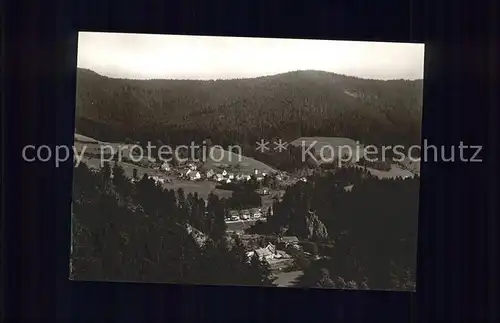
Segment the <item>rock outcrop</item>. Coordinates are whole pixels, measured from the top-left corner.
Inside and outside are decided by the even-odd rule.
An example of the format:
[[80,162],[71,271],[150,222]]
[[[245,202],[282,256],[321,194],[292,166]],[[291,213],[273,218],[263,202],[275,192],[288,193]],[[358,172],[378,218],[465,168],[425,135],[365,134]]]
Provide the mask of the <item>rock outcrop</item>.
[[308,232],[308,239],[311,240],[324,240],[328,239],[328,232],[326,227],[319,219],[315,213],[316,212],[309,211],[305,219]]

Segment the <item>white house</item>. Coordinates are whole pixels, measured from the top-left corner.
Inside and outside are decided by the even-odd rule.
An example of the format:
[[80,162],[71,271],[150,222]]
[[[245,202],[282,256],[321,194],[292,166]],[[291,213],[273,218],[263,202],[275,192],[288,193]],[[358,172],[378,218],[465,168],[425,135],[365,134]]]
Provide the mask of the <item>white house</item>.
[[188,175],[190,180],[194,181],[197,180],[201,179],[201,175],[199,171],[190,171]]
[[231,183],[231,179],[227,178],[229,179],[226,179],[226,183],[228,184]]
[[222,174],[215,174],[215,180],[219,182],[220,182],[224,179]]
[[170,171],[170,167],[169,163],[165,161],[161,166],[161,168],[162,170],[167,172]]
[[344,187],[344,191],[349,192],[351,192],[353,188],[354,185],[352,184]]
[[222,173],[222,176],[227,176],[227,174],[228,174],[226,170],[225,169]]
[[262,212],[259,210],[258,210],[254,212],[253,215],[254,218],[258,218],[262,217]]
[[235,174],[230,173],[228,173],[228,178],[232,180],[232,178],[233,180],[235,176],[233,175]]
[[[276,248],[273,244],[269,243],[266,247],[262,248],[256,249],[247,253],[247,256],[250,260],[256,253],[260,260],[265,260],[269,262],[271,260],[275,259],[277,254],[276,249]],[[278,258],[280,258],[279,255]]]

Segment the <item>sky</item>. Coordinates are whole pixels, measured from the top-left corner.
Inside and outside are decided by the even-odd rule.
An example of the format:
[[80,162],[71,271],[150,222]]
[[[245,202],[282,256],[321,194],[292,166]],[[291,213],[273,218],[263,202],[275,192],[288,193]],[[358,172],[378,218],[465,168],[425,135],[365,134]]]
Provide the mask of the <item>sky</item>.
[[256,77],[300,70],[319,70],[363,78],[382,79],[423,79],[424,44],[319,40],[226,37],[114,33],[80,32],[78,42],[78,67],[90,69],[100,74],[111,77],[139,79],[224,79]]

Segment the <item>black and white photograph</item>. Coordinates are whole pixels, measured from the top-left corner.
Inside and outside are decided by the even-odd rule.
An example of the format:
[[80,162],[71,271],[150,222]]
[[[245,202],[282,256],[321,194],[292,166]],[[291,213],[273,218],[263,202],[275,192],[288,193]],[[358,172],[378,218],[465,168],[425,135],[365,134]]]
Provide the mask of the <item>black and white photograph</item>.
[[412,43],[256,38],[92,32],[79,32],[76,85],[73,188],[72,194],[70,280],[91,281],[374,290],[416,291],[416,276],[424,65],[424,44]]

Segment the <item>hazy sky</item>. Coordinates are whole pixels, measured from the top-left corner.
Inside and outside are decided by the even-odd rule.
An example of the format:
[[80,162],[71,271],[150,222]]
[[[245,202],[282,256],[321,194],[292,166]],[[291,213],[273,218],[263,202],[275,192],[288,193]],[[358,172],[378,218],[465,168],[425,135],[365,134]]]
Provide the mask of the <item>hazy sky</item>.
[[387,79],[410,79],[423,78],[424,44],[339,41],[222,37],[104,33],[80,32],[78,44],[78,67],[87,68],[105,76],[144,79],[158,78],[165,79],[200,79],[239,78],[269,75],[298,70],[320,70],[364,78]]

